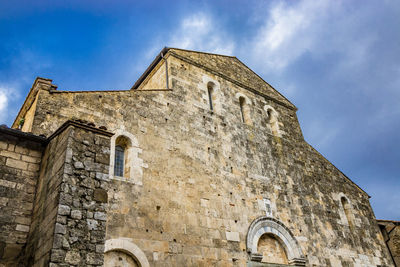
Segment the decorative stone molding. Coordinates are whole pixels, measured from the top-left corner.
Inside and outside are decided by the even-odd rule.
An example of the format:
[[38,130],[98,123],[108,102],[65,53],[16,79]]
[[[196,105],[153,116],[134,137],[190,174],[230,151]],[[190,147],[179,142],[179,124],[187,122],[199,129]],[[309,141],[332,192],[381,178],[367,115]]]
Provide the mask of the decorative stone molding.
[[285,250],[288,259],[289,265],[294,266],[305,266],[306,261],[304,256],[298,243],[288,228],[284,226],[284,224],[279,221],[275,219],[270,217],[262,216],[253,221],[249,228],[246,241],[247,251],[250,255],[250,259],[253,261],[262,261],[262,255],[257,251],[258,247],[258,242],[261,236],[265,234],[271,234],[275,236],[281,243]]
[[[111,139],[110,158],[110,162],[109,175],[110,179],[114,179],[132,183],[142,185],[142,180],[143,172],[142,168],[143,164],[143,160],[139,157],[139,153],[141,153],[143,149],[140,149],[139,144],[136,137],[130,133],[123,130],[117,130],[114,135]],[[129,163],[130,167],[129,178],[125,177],[114,176],[115,154],[116,139],[121,136],[125,136],[124,137],[128,138],[131,143],[128,149],[128,153]]]
[[[340,192],[336,197],[334,196],[337,200],[339,203],[339,207],[340,223],[344,225],[350,226],[355,220],[353,212],[353,207],[351,202],[349,198],[342,192]],[[346,201],[348,206],[349,211],[350,212],[346,214],[346,210],[342,203],[342,199],[343,197]]]
[[248,97],[243,94],[239,92],[235,94],[235,98],[238,99],[241,97],[243,97],[245,99],[245,103],[248,105],[251,105],[252,103],[252,102]]
[[278,120],[279,114],[273,107],[269,105],[265,105],[264,108],[264,109],[267,114],[268,126],[269,124],[270,129],[272,134],[280,137],[282,136],[282,132],[279,127],[279,122]]
[[143,251],[128,238],[119,238],[117,239],[110,239],[105,242],[105,248],[104,253],[106,253],[110,251],[121,251],[128,254],[136,260],[140,267],[150,267],[149,263]]
[[203,75],[202,79],[202,83],[199,85],[200,89],[201,89],[205,92],[204,97],[207,101],[208,103],[208,86],[210,82],[212,85],[212,96],[213,112],[219,112],[221,109],[221,103],[220,98],[221,100],[220,91],[220,83],[217,81],[206,75]]

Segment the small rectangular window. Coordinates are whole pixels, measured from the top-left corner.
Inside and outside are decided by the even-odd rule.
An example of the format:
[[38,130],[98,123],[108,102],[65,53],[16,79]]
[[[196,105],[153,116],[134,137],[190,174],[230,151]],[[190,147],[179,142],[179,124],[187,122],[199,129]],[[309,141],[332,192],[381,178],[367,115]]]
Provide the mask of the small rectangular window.
[[271,217],[272,217],[271,201],[268,199],[264,199],[265,210],[266,212],[266,216]]
[[117,176],[123,177],[124,175],[124,148],[120,146],[116,146],[115,149],[115,158],[114,171],[114,175]]

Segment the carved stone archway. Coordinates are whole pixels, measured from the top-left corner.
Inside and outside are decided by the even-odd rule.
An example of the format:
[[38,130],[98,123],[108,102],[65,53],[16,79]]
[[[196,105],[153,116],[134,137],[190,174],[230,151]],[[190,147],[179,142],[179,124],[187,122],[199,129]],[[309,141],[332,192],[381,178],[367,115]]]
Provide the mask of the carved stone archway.
[[128,238],[121,238],[117,239],[110,239],[105,242],[105,248],[104,253],[106,253],[112,251],[120,251],[125,253],[134,258],[139,265],[141,267],[150,267],[149,263],[143,251]]
[[266,234],[271,234],[276,237],[282,245],[285,250],[288,261],[290,266],[305,266],[306,260],[304,256],[298,243],[288,228],[282,223],[274,218],[264,216],[260,217],[253,221],[249,228],[247,236],[247,251],[250,255],[250,260],[260,262],[262,259],[262,254],[258,251],[258,244],[260,237]]

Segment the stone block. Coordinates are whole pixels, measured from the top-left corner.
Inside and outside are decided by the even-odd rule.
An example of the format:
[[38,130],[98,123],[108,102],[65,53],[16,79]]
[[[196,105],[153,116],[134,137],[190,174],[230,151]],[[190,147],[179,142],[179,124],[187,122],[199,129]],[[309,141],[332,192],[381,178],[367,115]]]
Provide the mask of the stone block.
[[79,210],[72,210],[71,213],[71,218],[80,220],[82,217],[82,212]]
[[23,170],[27,170],[28,166],[28,163],[18,160],[13,159],[11,158],[7,158],[6,165],[7,166],[14,168]]
[[84,169],[84,166],[82,162],[78,161],[74,162],[74,167],[77,169]]
[[16,183],[11,181],[5,180],[0,180],[0,186],[8,187],[10,188],[14,188],[16,187]]
[[22,155],[21,159],[23,159],[21,160],[29,163],[39,163],[41,162],[41,158],[35,157],[24,155]]
[[79,264],[81,260],[81,256],[79,252],[80,251],[68,251],[66,254],[65,258],[65,262],[72,265],[77,265]]
[[105,221],[107,220],[107,216],[106,213],[102,212],[95,212],[94,215],[94,219],[98,220]]
[[90,230],[97,230],[98,228],[98,224],[97,220],[91,219],[87,219],[87,223],[89,231]]
[[58,214],[61,215],[70,215],[71,208],[69,206],[63,205],[59,205],[58,208]]
[[18,231],[25,232],[29,232],[30,227],[27,225],[25,225],[17,224],[16,229]]
[[108,199],[108,195],[106,190],[102,189],[95,189],[94,192],[94,199],[95,201],[103,203],[107,203]]
[[0,151],[0,156],[4,156],[5,157],[14,159],[19,160],[21,159],[21,154],[14,152],[5,150],[1,150],[3,151]]
[[240,242],[240,237],[238,232],[230,232],[226,231],[225,234],[226,232],[226,239],[229,241]]
[[54,233],[59,234],[66,234],[66,228],[67,230],[66,226],[59,223],[57,223],[56,222],[55,227]]

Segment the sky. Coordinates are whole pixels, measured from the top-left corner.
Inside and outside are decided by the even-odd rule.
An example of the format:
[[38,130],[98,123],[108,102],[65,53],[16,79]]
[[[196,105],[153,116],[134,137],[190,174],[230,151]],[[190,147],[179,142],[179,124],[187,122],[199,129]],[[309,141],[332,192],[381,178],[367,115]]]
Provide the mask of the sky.
[[370,200],[377,218],[400,221],[400,0],[357,0],[239,1],[235,0],[187,1],[152,1],[60,0],[12,1],[0,0],[0,124],[11,125],[19,110],[36,76],[51,78],[60,90],[98,90],[129,89],[164,46],[174,47],[236,56],[272,85],[299,108],[297,113],[305,139],[309,143],[370,195]]

